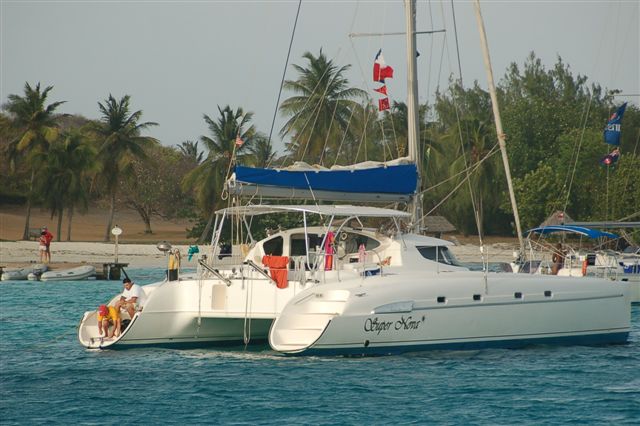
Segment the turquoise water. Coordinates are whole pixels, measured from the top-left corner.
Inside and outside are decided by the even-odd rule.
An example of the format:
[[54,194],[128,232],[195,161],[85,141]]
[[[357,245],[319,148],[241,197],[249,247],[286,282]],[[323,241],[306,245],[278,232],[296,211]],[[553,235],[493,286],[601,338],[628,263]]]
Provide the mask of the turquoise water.
[[[640,305],[632,308],[633,328],[628,345],[597,347],[536,347],[520,350],[446,351],[376,358],[284,358],[266,347],[186,350],[140,349],[121,351],[87,351],[78,344],[75,328],[85,310],[92,309],[122,289],[119,282],[93,281],[48,283],[24,282],[0,282],[0,424],[112,424],[116,423],[257,424],[417,424],[438,423],[461,424],[640,424]],[[141,285],[159,279],[162,273],[151,270],[131,270],[130,275]]]

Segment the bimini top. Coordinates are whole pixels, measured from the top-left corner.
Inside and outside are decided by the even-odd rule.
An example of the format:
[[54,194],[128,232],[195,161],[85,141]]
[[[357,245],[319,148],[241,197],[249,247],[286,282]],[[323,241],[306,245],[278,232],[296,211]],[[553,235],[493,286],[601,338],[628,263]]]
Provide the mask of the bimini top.
[[582,226],[568,225],[549,225],[545,226],[531,229],[526,232],[527,235],[533,233],[538,233],[543,235],[558,232],[566,232],[573,233],[589,237],[595,239],[595,238],[604,237],[615,239],[618,238],[618,235],[611,233],[588,228]]
[[358,216],[361,217],[385,217],[406,218],[411,216],[409,213],[391,209],[381,208],[366,206],[340,205],[245,205],[247,206],[230,207],[216,211],[216,214],[220,214],[252,216],[273,213],[283,213],[290,212],[309,213],[329,216],[346,217]]

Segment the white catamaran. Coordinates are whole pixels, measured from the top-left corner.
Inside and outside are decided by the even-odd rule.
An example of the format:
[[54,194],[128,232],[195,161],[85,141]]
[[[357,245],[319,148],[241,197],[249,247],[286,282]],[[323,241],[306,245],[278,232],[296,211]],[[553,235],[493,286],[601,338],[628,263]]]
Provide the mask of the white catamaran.
[[[420,169],[417,139],[417,97],[414,0],[406,0],[409,101],[409,164],[367,164],[345,170],[277,170],[236,168],[236,176],[229,185],[229,193],[256,195],[271,191],[271,195],[289,197],[293,191],[302,198],[318,200],[403,201],[408,197],[412,203],[411,214],[396,210],[362,206],[318,205],[292,206],[246,205],[219,210],[210,251],[194,274],[143,286],[145,302],[130,320],[120,336],[112,340],[99,335],[95,310],[84,313],[77,336],[86,348],[120,348],[147,345],[204,345],[254,342],[268,339],[273,349],[288,354],[383,354],[426,349],[486,347],[517,347],[533,343],[588,344],[626,342],[630,327],[630,307],[627,284],[603,280],[473,272],[459,265],[449,250],[450,242],[406,232],[400,220],[412,218],[408,228],[417,230],[421,214],[418,200]],[[302,215],[303,227],[278,232],[256,242],[251,236],[251,216],[274,213],[296,213]],[[232,245],[230,254],[220,248],[224,224],[233,224],[232,236],[242,235],[244,243]],[[324,220],[323,226],[308,226],[311,214]],[[366,219],[377,221],[373,227],[365,228]]]
[[[419,235],[405,234],[398,237],[401,259],[382,276],[370,277],[364,280],[347,280],[308,289],[294,297],[286,306],[270,330],[269,341],[272,349],[288,354],[328,354],[361,355],[385,354],[434,349],[464,349],[490,347],[520,347],[532,344],[594,344],[627,342],[630,325],[629,284],[593,278],[561,278],[545,276],[472,272],[456,268],[453,259],[437,247],[429,246]],[[405,0],[407,31],[409,137],[410,153],[417,153],[417,84],[414,77],[416,68],[415,35],[415,0]],[[502,152],[521,248],[523,243],[511,184],[503,134],[480,7],[476,0],[476,12],[482,43],[498,137]],[[414,224],[418,207],[414,201]],[[419,156],[409,155],[418,164]]]

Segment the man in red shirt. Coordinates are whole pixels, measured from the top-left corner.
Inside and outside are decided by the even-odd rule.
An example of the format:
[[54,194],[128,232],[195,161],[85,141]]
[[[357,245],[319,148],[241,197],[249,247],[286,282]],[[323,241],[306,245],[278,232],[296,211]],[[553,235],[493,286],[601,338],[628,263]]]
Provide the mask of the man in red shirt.
[[52,233],[50,232],[46,226],[43,226],[42,230],[45,241],[45,248],[46,246],[45,255],[45,262],[50,264],[51,260],[51,254],[50,249],[51,241],[52,241],[54,237]]

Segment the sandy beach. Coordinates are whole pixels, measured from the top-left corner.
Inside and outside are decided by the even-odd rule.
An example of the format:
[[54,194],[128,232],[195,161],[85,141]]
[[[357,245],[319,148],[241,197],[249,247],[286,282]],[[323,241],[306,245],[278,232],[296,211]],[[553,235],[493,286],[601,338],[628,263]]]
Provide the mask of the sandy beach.
[[[159,241],[168,241],[183,254],[183,267],[191,265],[195,266],[195,261],[189,262],[185,259],[190,242],[186,237],[185,229],[192,225],[186,221],[168,221],[157,218],[152,222],[154,234],[145,234],[143,225],[136,213],[129,211],[117,211],[116,222],[124,231],[119,239],[118,260],[132,267],[164,267],[167,263],[166,256],[155,247]],[[105,210],[95,206],[83,215],[75,215],[73,222],[72,236],[74,241],[52,241],[52,269],[58,269],[81,263],[99,264],[114,261],[115,243],[101,243],[106,222]],[[21,237],[24,226],[24,208],[16,206],[0,207],[0,266],[12,267],[32,263],[38,263],[38,244],[34,241],[16,241]],[[491,262],[508,262],[513,259],[512,252],[517,249],[517,239],[490,237],[485,239],[485,250]],[[451,248],[455,255],[462,262],[481,262],[481,254],[476,237],[467,237],[447,235],[443,238],[452,240],[456,245]],[[46,225],[55,233],[54,224],[48,213],[39,209],[33,209],[30,223],[35,227]],[[201,253],[207,253],[207,246],[202,244],[199,248]],[[66,240],[66,220],[61,233]]]
[[[115,255],[115,243],[79,242],[53,242],[52,247],[52,258],[51,269],[57,269],[74,264],[88,263],[97,264],[114,261]],[[167,257],[157,249],[155,244],[118,244],[118,261],[125,263],[129,263],[129,267],[164,267],[167,263]],[[13,242],[1,241],[0,246],[0,265],[10,267],[32,263],[38,263],[38,244],[33,241],[21,241]],[[494,243],[486,247],[491,262],[507,262],[512,260],[512,252],[516,247],[510,243]],[[477,245],[469,244],[462,244],[452,248],[455,255],[461,262],[475,262],[480,261],[480,250]],[[183,255],[182,267],[195,266],[195,259],[190,262],[186,261],[186,255],[189,245],[174,245]],[[199,246],[201,253],[207,253],[207,246],[203,245]]]

